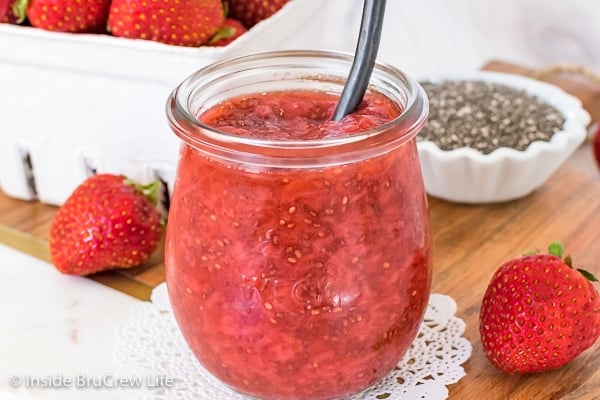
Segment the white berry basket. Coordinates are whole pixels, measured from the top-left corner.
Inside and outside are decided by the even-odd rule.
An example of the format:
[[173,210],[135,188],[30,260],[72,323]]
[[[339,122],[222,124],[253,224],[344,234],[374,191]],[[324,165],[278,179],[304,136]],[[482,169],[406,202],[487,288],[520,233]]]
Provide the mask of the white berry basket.
[[549,104],[558,110],[565,120],[561,130],[554,133],[549,141],[534,141],[523,151],[501,146],[487,155],[469,147],[462,147],[451,150],[442,150],[433,141],[423,140],[418,142],[419,157],[427,192],[432,196],[453,202],[478,204],[508,201],[526,196],[543,185],[586,139],[586,128],[590,121],[590,116],[583,108],[579,99],[570,95],[556,86],[529,78],[512,74],[491,72],[473,72],[466,75],[429,78],[425,80],[434,83],[449,81],[483,81],[500,84],[522,90]]
[[195,48],[172,46],[154,42],[113,37],[108,35],[47,32],[36,28],[0,24],[0,188],[9,196],[27,200],[36,199],[49,204],[62,204],[75,187],[94,171],[124,174],[134,179],[145,182],[159,178],[171,185],[175,172],[180,143],[168,126],[164,108],[169,93],[190,74],[202,67],[220,59],[260,51],[314,47],[321,34],[321,0],[290,0],[278,13],[256,25],[248,32],[228,46],[218,48],[208,47]]

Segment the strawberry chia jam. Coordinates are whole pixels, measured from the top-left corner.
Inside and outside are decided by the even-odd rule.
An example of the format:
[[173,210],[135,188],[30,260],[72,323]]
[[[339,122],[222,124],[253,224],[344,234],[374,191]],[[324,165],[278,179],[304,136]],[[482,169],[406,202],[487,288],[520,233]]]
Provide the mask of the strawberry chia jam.
[[431,276],[430,239],[428,211],[414,137],[423,125],[427,112],[427,101],[421,87],[395,69],[378,64],[373,76],[371,88],[357,111],[338,122],[330,121],[351,59],[342,55],[317,52],[276,52],[244,57],[215,64],[195,73],[172,93],[167,110],[172,128],[183,140],[169,216],[166,244],[166,272],[170,298],[179,327],[194,354],[208,371],[237,391],[267,400],[312,400],[341,399],[370,387],[395,367],[417,334],[428,299]]

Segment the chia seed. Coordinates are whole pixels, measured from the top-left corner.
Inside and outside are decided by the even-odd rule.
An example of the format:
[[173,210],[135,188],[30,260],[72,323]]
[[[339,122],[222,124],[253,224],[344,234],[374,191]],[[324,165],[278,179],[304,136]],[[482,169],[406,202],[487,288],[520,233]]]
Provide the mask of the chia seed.
[[463,147],[472,147],[485,155],[501,147],[507,147],[522,151],[535,141],[549,141],[554,133],[560,130],[564,123],[564,118],[557,109],[535,96],[529,94],[522,90],[500,84],[475,80],[469,81],[421,82],[430,99],[430,111],[428,123],[417,137],[419,141],[429,140],[435,143],[443,150],[451,150]]

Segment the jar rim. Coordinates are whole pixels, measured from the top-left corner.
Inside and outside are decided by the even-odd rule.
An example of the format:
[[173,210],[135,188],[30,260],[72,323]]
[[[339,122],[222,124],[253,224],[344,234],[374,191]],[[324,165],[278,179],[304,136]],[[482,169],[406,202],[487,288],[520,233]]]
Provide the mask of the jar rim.
[[[265,67],[261,63],[269,61],[269,67],[292,66],[294,62],[332,62],[347,71],[333,75],[341,79],[340,88],[343,84],[352,65],[353,55],[349,53],[325,50],[276,50],[234,57],[215,62],[200,69],[189,76],[172,91],[167,102],[166,109],[169,123],[175,134],[187,144],[197,148],[208,148],[221,154],[232,144],[236,145],[237,160],[240,152],[250,155],[256,153],[264,165],[280,164],[285,158],[294,158],[298,161],[306,162],[308,158],[320,158],[321,165],[324,157],[340,158],[340,162],[347,162],[348,157],[340,157],[342,153],[352,153],[356,156],[357,146],[366,149],[378,147],[392,139],[395,146],[399,146],[415,137],[425,123],[428,112],[428,102],[426,93],[419,83],[391,65],[378,61],[375,65],[370,85],[371,89],[377,91],[377,86],[373,87],[373,75],[389,84],[402,86],[402,91],[406,98],[399,115],[392,120],[376,127],[356,133],[339,137],[329,137],[314,139],[271,139],[236,135],[203,123],[189,106],[190,97],[202,85],[213,85],[220,79],[227,79],[232,74],[245,72]],[[396,131],[400,130],[403,134],[387,139],[381,137],[385,132],[389,132],[392,128]],[[290,164],[288,160],[282,164]],[[336,155],[332,154],[334,147]],[[274,156],[277,160],[269,159]]]

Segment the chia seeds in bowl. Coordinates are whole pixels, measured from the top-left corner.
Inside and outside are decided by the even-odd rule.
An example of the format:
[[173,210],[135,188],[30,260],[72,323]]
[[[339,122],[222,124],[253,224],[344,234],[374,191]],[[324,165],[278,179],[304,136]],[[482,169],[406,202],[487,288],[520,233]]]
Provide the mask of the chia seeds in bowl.
[[536,96],[528,93],[524,90],[497,83],[480,80],[458,80],[437,82],[426,81],[421,83],[430,98],[430,111],[428,124],[418,136],[418,140],[428,140],[434,142],[441,150],[452,150],[463,147],[470,147],[487,155],[501,146],[523,151],[534,141],[549,141],[553,134],[561,130],[565,120],[559,110]]
[[430,99],[430,113],[428,125],[417,137],[420,163],[426,188],[429,195],[454,202],[477,204],[507,201],[523,197],[542,186],[550,177],[585,140],[590,117],[581,105],[581,101],[556,86],[514,74],[478,71],[451,77],[436,77],[421,81]]

